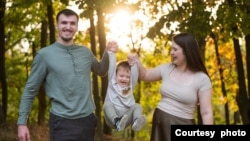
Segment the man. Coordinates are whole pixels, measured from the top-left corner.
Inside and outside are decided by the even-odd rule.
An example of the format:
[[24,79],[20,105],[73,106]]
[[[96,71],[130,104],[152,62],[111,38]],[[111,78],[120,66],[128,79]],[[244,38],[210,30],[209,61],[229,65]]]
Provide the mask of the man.
[[[56,18],[57,22],[58,38],[56,42],[40,50],[36,55],[33,62],[30,75],[27,82],[21,99],[18,122],[18,135],[19,141],[30,141],[30,134],[27,125],[27,119],[34,99],[42,83],[46,84],[45,85],[46,92],[51,102],[49,125],[50,131],[50,141],[93,141],[94,139],[97,122],[94,112],[95,108],[91,93],[91,80],[90,76],[92,72],[100,76],[104,76],[107,72],[109,64],[109,60],[107,52],[106,50],[101,61],[97,60],[90,50],[86,47],[73,44],[73,38],[78,29],[78,25],[79,17],[75,12],[69,9],[64,9],[57,14]],[[117,52],[118,46],[116,42],[108,42],[107,50],[114,52]]]

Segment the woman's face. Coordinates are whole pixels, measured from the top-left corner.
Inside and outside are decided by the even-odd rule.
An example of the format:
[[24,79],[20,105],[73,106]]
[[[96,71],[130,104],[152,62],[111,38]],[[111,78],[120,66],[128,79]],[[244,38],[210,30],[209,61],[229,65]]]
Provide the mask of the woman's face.
[[170,51],[172,62],[173,64],[178,66],[183,64],[186,63],[186,58],[183,52],[183,48],[182,48],[177,44],[173,41],[172,42],[171,53]]

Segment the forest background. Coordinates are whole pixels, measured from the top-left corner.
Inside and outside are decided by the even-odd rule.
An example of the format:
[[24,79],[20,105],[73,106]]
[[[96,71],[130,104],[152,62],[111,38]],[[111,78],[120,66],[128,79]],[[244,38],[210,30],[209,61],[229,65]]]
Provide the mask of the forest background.
[[[98,59],[102,55],[106,45],[107,40],[112,39],[117,40],[121,48],[117,55],[118,60],[126,59],[128,53],[133,52],[137,53],[146,67],[153,67],[171,60],[169,54],[171,37],[178,32],[189,32],[195,35],[202,50],[205,63],[212,81],[213,89],[213,98],[214,118],[215,124],[229,125],[233,124],[241,125],[250,124],[250,102],[249,93],[250,87],[249,83],[250,77],[250,0],[69,0],[0,0],[0,101],[0,141],[17,141],[17,131],[16,124],[20,99],[23,90],[28,76],[33,58],[37,50],[54,42],[57,35],[55,27],[55,14],[60,10],[67,7],[78,9],[81,19],[79,27],[81,28],[75,38],[75,42],[89,47]],[[140,132],[133,132],[130,127],[120,133],[111,129],[104,123],[102,107],[103,101],[106,94],[107,82],[107,77],[102,78],[92,75],[93,85],[93,96],[96,106],[96,114],[98,118],[98,126],[96,136],[96,140],[138,140],[147,141],[150,137],[152,114],[160,98],[159,90],[160,82],[151,83],[139,82],[134,92],[136,101],[142,105],[144,113],[147,117],[148,123]],[[48,129],[47,125],[48,119],[49,101],[42,86],[33,105],[28,121],[33,141],[48,141]],[[202,122],[197,107],[196,116],[197,125]],[[125,11],[129,16],[116,14],[120,11]],[[115,16],[120,17],[114,22]]]

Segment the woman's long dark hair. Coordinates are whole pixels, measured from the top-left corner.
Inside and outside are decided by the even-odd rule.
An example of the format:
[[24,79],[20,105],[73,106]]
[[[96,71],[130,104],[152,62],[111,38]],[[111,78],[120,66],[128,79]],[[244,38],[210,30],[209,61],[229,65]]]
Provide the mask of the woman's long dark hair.
[[181,33],[174,36],[173,36],[172,40],[177,44],[183,49],[183,52],[186,57],[187,63],[187,67],[191,70],[195,72],[201,71],[207,74],[208,75],[207,69],[206,68],[202,59],[201,52],[201,50],[195,38],[192,34],[188,33]]

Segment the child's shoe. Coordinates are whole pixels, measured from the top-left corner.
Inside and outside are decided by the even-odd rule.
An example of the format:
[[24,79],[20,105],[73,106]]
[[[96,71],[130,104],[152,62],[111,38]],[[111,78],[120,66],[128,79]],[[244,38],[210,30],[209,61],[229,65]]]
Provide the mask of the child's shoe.
[[118,131],[121,131],[125,129],[126,123],[128,119],[128,116],[126,115],[124,115],[121,117],[113,119],[115,120],[115,126]]
[[146,119],[145,115],[140,116],[139,118],[135,119],[133,123],[132,128],[133,131],[137,131],[141,130],[141,128],[145,125],[146,121]]

